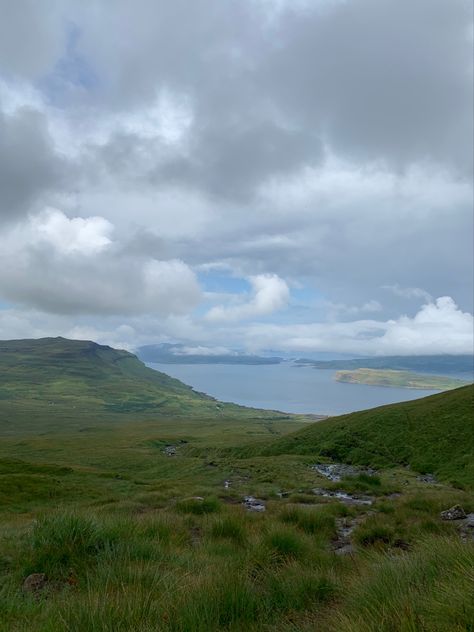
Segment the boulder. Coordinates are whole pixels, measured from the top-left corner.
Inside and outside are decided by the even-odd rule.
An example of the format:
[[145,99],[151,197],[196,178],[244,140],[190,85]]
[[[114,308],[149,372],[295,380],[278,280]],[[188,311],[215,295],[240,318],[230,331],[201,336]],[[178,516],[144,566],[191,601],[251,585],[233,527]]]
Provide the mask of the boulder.
[[263,501],[252,496],[245,496],[243,501],[243,505],[245,506],[248,511],[259,512],[263,512],[267,509]]
[[442,520],[460,520],[466,518],[466,514],[463,509],[460,505],[456,505],[446,510],[441,512],[440,516]]
[[23,591],[28,593],[37,594],[47,586],[48,582],[47,578],[45,573],[33,573],[26,577],[23,583],[22,587]]

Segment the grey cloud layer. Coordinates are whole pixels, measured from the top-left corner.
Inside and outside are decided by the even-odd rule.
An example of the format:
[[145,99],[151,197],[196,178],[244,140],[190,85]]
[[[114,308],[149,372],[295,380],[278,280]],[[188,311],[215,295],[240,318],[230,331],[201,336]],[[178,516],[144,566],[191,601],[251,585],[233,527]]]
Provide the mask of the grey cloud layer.
[[[190,312],[201,294],[189,266],[221,264],[245,278],[274,273],[288,283],[303,283],[326,296],[328,306],[343,305],[337,316],[348,321],[355,306],[380,305],[380,318],[396,317],[406,308],[413,316],[423,297],[451,295],[462,308],[472,310],[472,5],[466,0],[321,0],[310,2],[183,0],[119,0],[115,2],[67,0],[0,0],[0,78],[15,104],[0,99],[0,224],[5,232],[18,222],[18,233],[11,233],[0,276],[0,299],[59,314],[123,315]],[[113,244],[100,251],[77,255],[47,247],[32,234],[45,206],[59,206],[67,216],[59,239],[68,239],[67,218],[104,218],[115,227]],[[161,283],[167,291],[153,292],[149,283]],[[221,305],[222,315],[242,315]],[[403,288],[419,288],[418,294],[403,293]]]
[[25,213],[33,205],[38,205],[43,195],[49,190],[54,190],[61,187],[66,176],[63,159],[55,152],[47,127],[47,122],[43,114],[28,108],[23,108],[10,115],[0,113],[0,219],[5,218],[11,219]]

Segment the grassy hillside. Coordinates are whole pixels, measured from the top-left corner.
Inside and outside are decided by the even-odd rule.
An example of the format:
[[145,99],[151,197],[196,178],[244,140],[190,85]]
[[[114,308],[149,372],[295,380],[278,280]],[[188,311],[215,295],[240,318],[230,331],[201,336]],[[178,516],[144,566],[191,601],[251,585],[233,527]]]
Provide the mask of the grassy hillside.
[[0,342],[0,436],[4,434],[34,431],[38,426],[43,431],[57,429],[70,430],[102,423],[116,423],[133,420],[152,419],[158,415],[221,417],[226,414],[241,416],[255,415],[251,410],[228,404],[221,404],[211,397],[197,392],[175,379],[148,368],[133,354],[97,344],[93,342],[68,340],[63,338],[45,338],[37,340],[21,340]]
[[[364,443],[362,419],[381,419],[392,406],[313,424],[303,418],[224,405],[198,394],[176,381],[150,371],[129,354],[104,347],[55,339],[3,344],[0,411],[0,632],[342,632],[468,632],[474,620],[472,590],[474,547],[470,527],[440,519],[440,512],[459,502],[467,512],[474,512],[474,495],[468,490],[421,480],[401,466],[381,468],[376,476],[359,475],[332,484],[312,467],[318,454],[393,465],[405,462],[398,457],[415,435],[398,432],[405,413],[386,425],[386,434],[398,438],[393,455],[380,451],[381,431]],[[462,389],[409,404],[423,404],[424,414],[406,411],[411,422],[445,428],[449,419],[459,445],[449,431],[418,438],[418,451],[447,456],[453,472],[468,451],[468,427],[464,425],[471,390]],[[337,488],[353,493],[369,494],[372,505],[347,504],[335,496],[321,497],[314,488]],[[250,512],[242,500],[249,495],[259,498],[266,511]],[[37,572],[38,588],[24,581]],[[356,424],[357,432],[342,428],[341,424]],[[304,426],[309,432],[286,434]],[[351,453],[351,437],[360,454]],[[449,443],[439,450],[440,437]],[[142,401],[153,404],[139,409]]]
[[354,413],[323,421],[276,441],[267,449],[266,454],[306,454],[319,455],[343,462],[369,465],[377,467],[408,466],[420,472],[431,472],[446,480],[458,481],[474,487],[474,430],[473,403],[474,386],[470,385],[452,391],[409,402],[400,403]]

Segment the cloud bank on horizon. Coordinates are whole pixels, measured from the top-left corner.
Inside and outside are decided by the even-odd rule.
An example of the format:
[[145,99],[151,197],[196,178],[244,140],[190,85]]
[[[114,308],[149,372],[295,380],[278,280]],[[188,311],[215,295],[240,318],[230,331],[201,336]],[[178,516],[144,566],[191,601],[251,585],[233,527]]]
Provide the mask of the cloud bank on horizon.
[[103,0],[84,3],[78,0],[0,1],[0,339],[52,335],[86,338],[128,348],[161,341],[180,341],[190,348],[345,352],[353,354],[473,353],[473,156],[472,137],[473,9],[468,0],[243,0],[213,1],[117,0],[113,8]]

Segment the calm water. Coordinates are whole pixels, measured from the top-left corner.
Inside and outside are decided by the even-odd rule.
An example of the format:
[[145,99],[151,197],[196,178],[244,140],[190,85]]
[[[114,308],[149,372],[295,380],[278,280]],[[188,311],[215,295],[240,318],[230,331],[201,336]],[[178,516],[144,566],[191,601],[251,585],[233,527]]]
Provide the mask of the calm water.
[[220,400],[258,408],[264,408],[297,413],[310,413],[334,415],[427,396],[439,391],[402,389],[342,383],[333,380],[335,370],[318,370],[308,367],[296,367],[290,363],[258,366],[224,365],[177,365],[148,363],[148,366],[179,379],[199,391],[204,392]]

